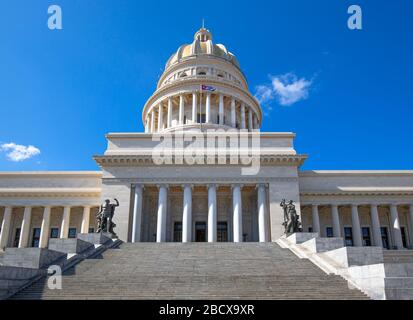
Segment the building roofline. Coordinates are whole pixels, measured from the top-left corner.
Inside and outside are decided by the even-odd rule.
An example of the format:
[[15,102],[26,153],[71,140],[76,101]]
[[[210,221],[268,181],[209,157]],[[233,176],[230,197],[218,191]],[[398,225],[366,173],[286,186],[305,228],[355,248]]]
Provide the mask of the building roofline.
[[309,170],[305,171],[300,171],[299,174],[300,177],[315,177],[320,176],[324,177],[329,176],[333,177],[341,176],[345,177],[352,176],[413,176],[413,170]]
[[[138,132],[110,132],[105,135],[106,139],[111,138],[150,138],[154,135],[161,135],[165,132],[148,133]],[[295,138],[296,134],[293,132],[259,132],[260,136],[265,138],[266,137],[276,137],[291,138]],[[226,132],[215,132],[214,135],[225,135],[238,134],[238,131],[230,131]],[[205,136],[206,132],[200,132],[188,131],[192,136],[197,134]],[[166,133],[171,133],[170,131]],[[249,134],[252,132],[248,132]]]
[[8,176],[12,177],[21,176],[51,176],[55,175],[71,177],[88,177],[86,176],[101,177],[103,172],[99,171],[8,171],[0,171],[0,178],[8,177]]

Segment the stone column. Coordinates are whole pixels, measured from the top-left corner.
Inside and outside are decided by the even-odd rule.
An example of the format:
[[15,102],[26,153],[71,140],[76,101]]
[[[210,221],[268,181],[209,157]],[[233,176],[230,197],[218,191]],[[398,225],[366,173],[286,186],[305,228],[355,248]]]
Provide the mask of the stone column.
[[245,109],[245,105],[242,101],[241,106],[241,129],[246,129]]
[[19,242],[18,246],[19,248],[23,248],[28,247],[29,243],[30,230],[31,220],[31,215],[32,207],[28,206],[24,208],[23,220],[21,226],[21,230]]
[[12,211],[12,207],[5,207],[2,224],[1,226],[0,239],[0,250],[2,250],[8,246],[9,236],[10,232],[11,220]]
[[67,206],[65,208],[64,206],[63,216],[61,225],[60,236],[61,239],[68,238],[68,232],[70,224],[70,213],[71,207]]
[[236,111],[235,98],[232,98],[231,101],[231,125],[234,129],[236,126]]
[[268,235],[268,223],[266,197],[266,192],[265,185],[263,184],[259,184],[257,188],[258,190],[257,200],[258,204],[258,216],[259,238],[259,242],[267,242],[269,238]]
[[208,186],[208,242],[216,242],[217,240],[217,202],[216,189],[216,185],[212,184],[211,184],[209,185]]
[[141,233],[142,215],[143,193],[143,186],[139,184],[136,184],[134,190],[134,202],[133,213],[132,234],[132,241],[133,243],[140,242],[141,240]]
[[223,94],[220,94],[219,97],[219,123],[220,125],[224,125],[224,98]]
[[156,233],[157,242],[165,242],[166,240],[166,231],[167,199],[167,186],[165,185],[160,185],[159,188],[158,206],[157,223],[157,235]]
[[333,226],[333,233],[334,237],[341,237],[341,229],[339,215],[338,205],[332,205],[331,207]]
[[161,103],[160,102],[158,109],[159,107],[158,112],[158,131],[161,131],[163,127],[163,108]]
[[155,132],[155,111],[156,110],[152,109],[151,114],[151,125],[150,132],[153,133]]
[[352,228],[353,242],[354,246],[358,247],[362,246],[362,240],[360,223],[358,211],[358,205],[352,205],[351,208]]
[[192,121],[193,123],[197,123],[197,92],[193,92],[192,95]]
[[48,244],[50,229],[51,206],[47,206],[44,208],[43,217],[43,221],[42,219],[40,238],[39,244],[39,248],[47,248]]
[[252,114],[253,116],[252,110],[249,106],[248,111],[248,127],[249,131],[253,131],[253,121]]
[[83,209],[83,214],[81,226],[81,233],[89,233],[90,219],[90,206],[84,206]]
[[149,119],[150,118],[146,117],[145,122],[145,133],[148,133],[150,128],[149,127]]
[[257,116],[254,112],[253,117],[253,127],[254,129],[258,129],[258,123]]
[[394,246],[398,249],[403,249],[403,245],[400,227],[400,224],[398,214],[397,206],[396,204],[392,204],[390,205],[391,225],[394,237]]
[[234,242],[242,242],[243,240],[242,218],[242,202],[241,185],[234,185],[232,186],[233,192],[233,238]]
[[312,207],[312,226],[313,232],[318,233],[319,235],[320,238],[321,236],[320,224],[319,217],[318,206],[317,204],[313,204]]
[[208,93],[206,95],[206,123],[211,123],[211,95],[212,94]]
[[186,243],[187,242],[191,242],[192,240],[192,186],[190,185],[184,185],[183,188],[184,188],[183,201],[183,209],[182,230],[182,242]]
[[172,97],[168,98],[168,102],[167,117],[167,126],[169,129],[172,125],[172,98],[170,98]]
[[373,240],[374,246],[377,246],[382,247],[382,239],[378,211],[378,207],[376,204],[372,204],[371,207],[370,214],[371,212],[371,220],[373,235]]
[[185,108],[184,97],[182,93],[179,97],[179,125],[183,125],[184,123]]

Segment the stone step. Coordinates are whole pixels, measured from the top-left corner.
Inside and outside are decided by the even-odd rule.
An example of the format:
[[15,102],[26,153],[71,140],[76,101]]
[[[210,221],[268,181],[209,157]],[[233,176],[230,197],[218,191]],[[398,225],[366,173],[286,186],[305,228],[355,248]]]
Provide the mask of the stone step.
[[43,279],[15,295],[11,299],[202,299],[367,299],[362,292],[349,288],[347,282],[339,277],[326,274],[307,260],[300,259],[288,250],[283,249],[274,243],[244,243],[240,244],[226,243],[193,243],[189,244],[173,243],[160,244],[150,243],[128,244],[123,244],[117,249],[108,250],[102,254],[101,259],[89,259],[66,271],[63,276],[62,290],[50,290],[47,286],[47,280]]

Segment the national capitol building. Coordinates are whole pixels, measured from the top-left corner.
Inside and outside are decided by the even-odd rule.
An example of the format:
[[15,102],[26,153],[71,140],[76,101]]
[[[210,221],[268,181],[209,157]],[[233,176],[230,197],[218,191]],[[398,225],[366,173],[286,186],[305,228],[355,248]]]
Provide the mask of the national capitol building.
[[[103,154],[93,156],[101,171],[47,172],[0,172],[0,263],[7,267],[7,251],[16,254],[35,248],[51,250],[50,243],[59,240],[80,241],[78,234],[94,234],[97,229],[96,216],[103,201],[116,199],[120,201],[113,218],[121,249],[130,256],[159,251],[157,267],[164,262],[164,268],[172,267],[184,254],[213,255],[217,257],[235,257],[231,264],[247,276],[252,269],[243,269],[243,259],[251,255],[250,268],[259,260],[262,266],[255,266],[262,272],[278,259],[295,263],[320,279],[333,276],[357,298],[394,299],[413,298],[413,211],[413,171],[304,171],[299,168],[308,158],[294,149],[295,132],[260,132],[264,114],[259,103],[249,90],[246,77],[236,57],[224,45],[215,43],[211,32],[202,27],[195,35],[191,43],[182,45],[169,59],[153,93],[142,108],[143,133],[107,133],[107,148]],[[235,140],[235,154],[201,154],[190,164],[182,155],[194,140],[203,142],[192,149],[195,153],[208,145],[220,149],[219,141],[224,141],[224,149]],[[302,232],[284,236],[284,211],[280,202],[292,200],[302,223]],[[277,298],[274,286],[264,284],[265,292],[255,297],[253,289],[248,298]],[[240,137],[247,139],[249,163],[239,161],[243,151]],[[262,277],[292,272],[275,266]],[[215,267],[217,273],[227,274],[227,263]],[[207,140],[207,132],[213,132],[214,140]],[[229,292],[222,297],[240,297]],[[341,293],[331,298],[347,297]],[[156,154],[164,160],[158,163]],[[10,263],[10,268],[22,265]],[[112,251],[108,246],[108,260]]]

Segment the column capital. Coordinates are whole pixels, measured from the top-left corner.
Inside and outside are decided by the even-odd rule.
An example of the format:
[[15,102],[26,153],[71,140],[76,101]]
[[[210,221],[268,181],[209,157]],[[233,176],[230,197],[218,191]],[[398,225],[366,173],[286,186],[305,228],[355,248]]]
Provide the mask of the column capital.
[[184,189],[188,187],[192,190],[194,186],[193,184],[182,184],[182,188]]
[[208,189],[212,187],[217,188],[217,184],[215,183],[210,183],[206,185]]
[[145,188],[144,184],[138,183],[136,183],[131,185],[135,188],[139,188],[144,189]]
[[167,189],[169,189],[169,185],[167,184],[158,184],[155,186],[159,189],[163,187]]
[[239,187],[241,190],[244,186],[244,184],[243,184],[233,183],[235,184],[231,184],[231,188],[233,189],[237,187]]
[[266,189],[268,188],[268,184],[266,183],[257,183],[255,187],[255,189],[258,189],[262,187]]

